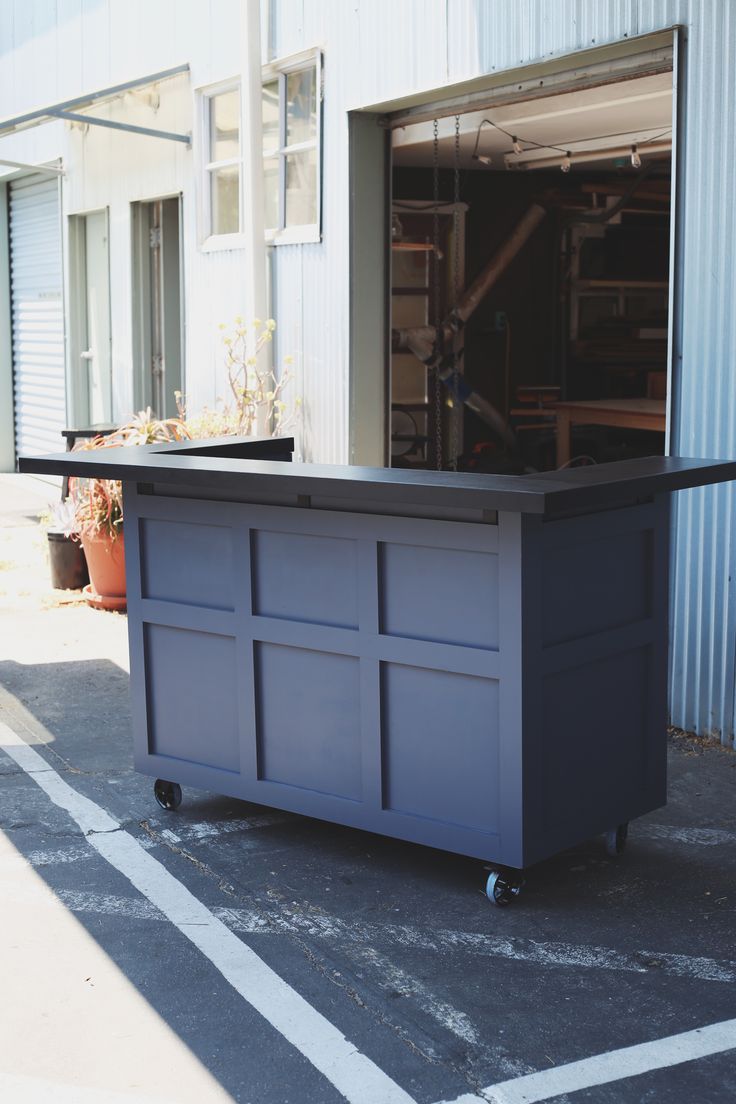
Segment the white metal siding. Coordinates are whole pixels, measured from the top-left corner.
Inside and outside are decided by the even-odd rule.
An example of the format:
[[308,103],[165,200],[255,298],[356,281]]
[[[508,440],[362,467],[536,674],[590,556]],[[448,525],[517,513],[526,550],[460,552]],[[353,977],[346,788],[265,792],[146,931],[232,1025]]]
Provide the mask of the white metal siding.
[[[736,348],[736,313],[733,308],[736,285],[736,222],[733,199],[736,194],[736,115],[732,94],[723,94],[732,84],[736,53],[736,8],[726,0],[698,4],[692,0],[689,9],[684,105],[683,185],[680,200],[682,335],[672,434],[672,450],[680,455],[733,459],[736,455],[736,385],[734,381],[734,352]],[[730,742],[734,735],[734,670],[736,666],[736,537],[734,510],[736,499],[733,484],[677,495],[672,617],[671,704],[673,723]]]
[[17,455],[28,455],[61,450],[63,445],[61,434],[66,418],[61,231],[57,179],[35,175],[12,182],[10,190],[10,253],[13,371],[16,449]]

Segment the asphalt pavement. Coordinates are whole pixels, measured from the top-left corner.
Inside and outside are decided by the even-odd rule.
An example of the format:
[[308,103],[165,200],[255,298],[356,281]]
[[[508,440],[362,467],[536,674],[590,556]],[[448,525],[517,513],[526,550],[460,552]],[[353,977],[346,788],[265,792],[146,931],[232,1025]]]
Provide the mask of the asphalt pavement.
[[185,790],[181,809],[166,813],[154,801],[151,780],[132,771],[125,616],[89,609],[77,594],[52,592],[36,512],[56,491],[28,478],[0,475],[0,986],[0,1100],[9,1104],[232,1101],[247,1104],[439,1104],[524,1104],[545,1099],[580,1104],[731,1104],[736,1097],[736,752],[680,734],[670,739],[670,804],[631,825],[628,847],[617,860],[607,857],[602,839],[593,839],[530,870],[519,901],[502,910],[485,899],[482,863],[199,791]]

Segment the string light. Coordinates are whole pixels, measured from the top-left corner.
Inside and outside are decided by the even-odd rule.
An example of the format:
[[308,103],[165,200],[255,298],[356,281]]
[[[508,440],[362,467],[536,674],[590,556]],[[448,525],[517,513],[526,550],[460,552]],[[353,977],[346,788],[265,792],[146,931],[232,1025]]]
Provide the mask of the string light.
[[[518,155],[525,152],[524,145],[528,149],[550,149],[561,153],[565,152],[562,148],[537,142],[529,139],[522,138],[513,134],[492,120],[487,118],[483,118],[478,126],[474,153],[477,154],[481,130],[484,125],[490,126],[504,135],[511,141],[513,152]],[[479,160],[483,160],[480,156],[475,158]]]
[[[492,165],[491,155],[478,154],[481,132],[484,125],[490,126],[507,137],[510,141],[513,154],[519,157],[528,152],[537,150],[541,151],[548,150],[561,155],[560,167],[563,172],[569,173],[572,163],[572,151],[549,143],[542,143],[513,134],[489,118],[483,118],[478,126],[472,158],[488,166]],[[630,150],[632,168],[640,169],[642,164],[639,147],[654,143],[667,134],[671,133],[671,128],[631,145]],[[626,131],[617,133],[592,136],[574,140],[571,144],[577,146],[588,143],[616,137],[626,137]],[[514,166],[514,162],[506,160],[506,167]],[[504,155],[507,159],[509,154]],[[532,164],[531,159],[528,164]]]
[[[616,147],[600,148],[593,150],[580,150],[576,149],[572,151],[572,159],[577,167],[583,164],[599,161],[628,161],[631,155],[631,146],[627,144]],[[507,168],[516,171],[536,169],[559,169],[567,158],[557,155],[538,157],[531,157],[527,156],[517,159],[507,159]],[[645,152],[651,155],[655,159],[671,152],[671,143],[662,141],[647,145]]]

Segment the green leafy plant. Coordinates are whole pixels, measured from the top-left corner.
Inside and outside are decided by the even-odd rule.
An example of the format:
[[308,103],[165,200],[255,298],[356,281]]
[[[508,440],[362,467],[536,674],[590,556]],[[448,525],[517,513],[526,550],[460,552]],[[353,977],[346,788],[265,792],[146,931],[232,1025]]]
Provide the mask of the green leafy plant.
[[225,361],[229,394],[226,399],[219,399],[215,409],[204,408],[198,415],[186,415],[183,395],[177,393],[180,415],[186,418],[186,424],[193,439],[228,435],[251,436],[274,436],[287,431],[295,420],[301,405],[301,400],[296,398],[290,408],[284,397],[284,392],[291,379],[289,366],[294,358],[284,357],[284,366],[277,376],[267,359],[265,349],[272,341],[276,325],[272,318],[262,323],[258,318],[248,326],[238,315],[231,330],[221,323],[222,340],[226,350]]
[[[105,536],[113,541],[122,534],[123,520],[122,485],[120,481],[96,477],[86,478],[79,477],[70,481],[70,496],[74,510],[74,532],[88,538]],[[84,451],[170,442],[190,438],[191,434],[182,418],[156,419],[149,407],[139,412],[129,421],[109,435],[94,437],[77,445],[74,451]]]

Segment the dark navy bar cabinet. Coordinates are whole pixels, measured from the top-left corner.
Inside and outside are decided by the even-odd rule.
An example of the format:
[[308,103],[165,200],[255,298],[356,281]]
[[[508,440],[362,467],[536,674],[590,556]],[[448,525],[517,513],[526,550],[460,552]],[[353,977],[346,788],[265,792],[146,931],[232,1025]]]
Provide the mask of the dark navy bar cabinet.
[[68,454],[20,461],[21,471],[106,475],[123,479],[135,766],[156,778],[157,798],[169,808],[179,804],[183,784],[471,856],[495,865],[487,885],[490,899],[506,904],[519,890],[517,871],[599,833],[607,833],[609,850],[622,849],[628,821],[666,803],[669,492],[736,478],[736,464],[662,457],[520,477],[286,464],[291,441],[232,441]]

